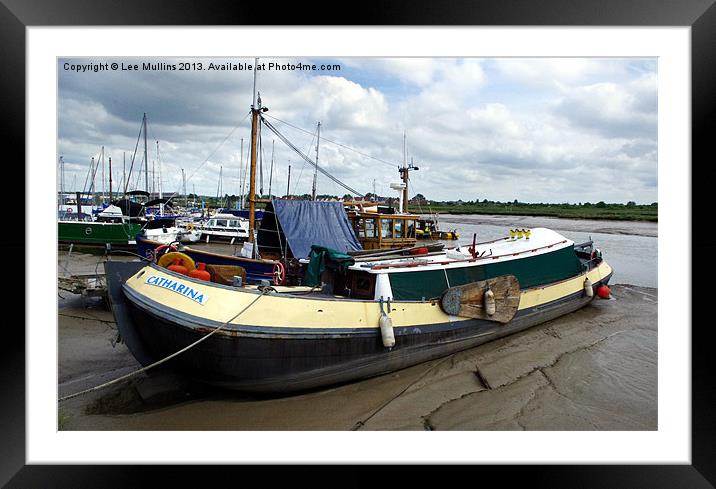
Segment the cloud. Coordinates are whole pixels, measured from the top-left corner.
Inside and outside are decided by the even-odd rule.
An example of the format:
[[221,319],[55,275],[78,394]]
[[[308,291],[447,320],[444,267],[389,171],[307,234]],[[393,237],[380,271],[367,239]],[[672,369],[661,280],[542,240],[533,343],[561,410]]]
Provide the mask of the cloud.
[[564,96],[556,103],[555,112],[567,119],[570,124],[599,133],[607,137],[647,137],[656,135],[657,119],[657,82],[655,74],[647,74],[626,83],[603,82],[564,90]]
[[[352,58],[338,60],[343,69],[329,72],[275,71],[258,72],[257,84],[270,121],[305,154],[315,159],[316,123],[321,121],[320,165],[348,185],[363,192],[373,192],[373,180],[380,195],[396,194],[387,185],[398,180],[397,166],[404,161],[403,135],[407,134],[407,154],[421,169],[413,174],[411,192],[419,192],[432,199],[480,199],[560,202],[565,201],[656,201],[657,147],[656,64],[650,60],[538,59]],[[65,72],[59,59],[58,149],[65,161],[66,185],[75,180],[77,187],[85,181],[91,156],[98,156],[101,146],[112,159],[115,182],[121,179],[122,161],[126,158],[125,173],[135,155],[130,184],[143,186],[144,176],[137,173],[143,158],[143,140],[137,140],[143,113],[148,113],[148,168],[162,166],[162,187],[168,191],[181,191],[181,169],[186,170],[187,190],[215,196],[221,170],[224,193],[240,194],[239,175],[245,172],[250,134],[249,108],[252,99],[253,71],[155,71],[83,73]],[[314,170],[266,128],[262,129],[264,190],[271,177],[273,193],[285,193],[290,160],[292,193],[310,193]],[[343,195],[345,190],[319,173],[318,192]],[[193,58],[188,61],[205,63],[250,62],[254,59]],[[133,59],[137,62],[177,63],[178,59]],[[273,177],[269,176],[272,140],[275,144]],[[281,62],[312,62],[316,60],[293,58]],[[129,60],[115,57],[106,62]]]

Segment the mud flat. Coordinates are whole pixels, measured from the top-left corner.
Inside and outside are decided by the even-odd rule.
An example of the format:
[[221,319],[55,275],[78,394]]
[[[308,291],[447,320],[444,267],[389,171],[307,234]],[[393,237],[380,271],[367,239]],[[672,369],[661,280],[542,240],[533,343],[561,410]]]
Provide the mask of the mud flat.
[[440,221],[446,223],[453,223],[475,225],[487,225],[500,226],[506,228],[514,227],[525,228],[545,227],[561,231],[582,232],[639,236],[658,237],[658,223],[641,221],[598,220],[532,216],[494,215],[462,215],[440,214]]
[[[657,430],[657,289],[615,284],[612,300],[595,300],[581,310],[523,332],[411,368],[355,383],[285,397],[260,397],[210,389],[157,370],[59,404],[58,421],[61,430],[518,430]],[[105,310],[101,300],[59,292],[59,396],[64,396],[119,377],[140,367],[123,344],[114,342],[117,334],[110,311]]]

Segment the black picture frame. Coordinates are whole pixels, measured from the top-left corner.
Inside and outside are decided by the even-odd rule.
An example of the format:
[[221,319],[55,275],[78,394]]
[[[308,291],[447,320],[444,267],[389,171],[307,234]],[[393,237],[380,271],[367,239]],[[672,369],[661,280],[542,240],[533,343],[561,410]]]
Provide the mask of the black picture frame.
[[[226,0],[203,3],[189,0],[166,2],[95,0],[0,0],[0,77],[3,130],[0,134],[4,150],[17,149],[14,161],[24,161],[25,98],[26,26],[198,25],[293,25],[300,21],[307,25],[404,25],[557,26],[691,26],[692,109],[692,229],[697,230],[700,223],[709,223],[709,185],[715,172],[710,150],[709,120],[716,111],[716,7],[713,0],[496,0],[482,1],[460,0],[445,4],[423,0],[382,2],[368,1],[339,8],[336,1],[269,5],[257,2],[249,4]],[[450,481],[470,470],[469,477],[479,474],[480,478],[509,470],[510,482],[552,487],[712,487],[716,478],[716,418],[711,411],[716,403],[716,390],[711,376],[715,363],[711,348],[709,321],[696,325],[692,318],[707,318],[708,288],[701,274],[692,273],[691,293],[692,349],[692,465],[551,465],[458,467],[451,471]],[[114,487],[141,486],[166,467],[138,466],[26,465],[25,384],[25,334],[16,320],[4,325],[0,357],[0,413],[0,483],[9,487]],[[172,467],[170,478],[162,475],[163,484],[187,481],[188,472],[211,470],[213,484],[236,481],[234,467]],[[377,467],[349,466],[338,480],[326,474],[321,485],[331,481],[360,487],[381,479]],[[696,258],[716,250],[708,233],[693,233],[683,257],[687,262],[691,251],[693,264],[704,263]],[[24,215],[23,224],[14,228],[13,237],[2,243],[2,257],[25,255],[24,228],[29,218]],[[271,486],[279,482],[299,482],[301,476],[314,477],[305,467],[271,468]],[[26,284],[10,278],[2,282],[2,297],[16,297]],[[267,467],[240,467],[243,482],[255,475],[263,477]],[[424,466],[409,468],[409,473],[423,480],[435,472]],[[24,192],[32,186],[17,164],[16,177],[25,182]],[[19,185],[13,198],[24,199],[23,190]],[[687,323],[663,325],[688,329]],[[689,162],[674,163],[689,171]],[[400,472],[401,485],[406,484],[405,471]],[[37,279],[25,276],[25,282]]]

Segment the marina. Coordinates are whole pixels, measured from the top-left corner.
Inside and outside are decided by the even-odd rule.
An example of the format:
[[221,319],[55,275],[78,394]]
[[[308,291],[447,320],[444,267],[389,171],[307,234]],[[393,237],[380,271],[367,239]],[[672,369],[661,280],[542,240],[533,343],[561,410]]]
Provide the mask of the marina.
[[[109,157],[109,178],[105,181],[105,146],[91,162],[84,186],[89,188],[91,221],[82,219],[82,193],[76,192],[76,222],[59,220],[58,245],[70,245],[67,253],[58,257],[58,290],[66,318],[63,339],[83,351],[76,327],[100,322],[104,329],[91,343],[109,334],[114,357],[81,366],[72,353],[64,358],[66,376],[61,375],[58,418],[60,429],[71,429],[73,416],[81,426],[97,415],[140,413],[221,398],[229,404],[247,399],[278,401],[339,391],[360,391],[362,385],[402,385],[402,390],[385,402],[343,429],[543,429],[563,429],[572,422],[595,429],[654,429],[655,422],[655,325],[646,325],[657,305],[657,285],[615,282],[622,271],[607,242],[620,226],[504,216],[500,225],[489,224],[497,216],[465,216],[416,213],[409,211],[416,167],[403,131],[403,163],[396,165],[400,181],[385,186],[395,193],[387,197],[365,194],[336,177],[335,153],[318,149],[326,142],[388,164],[392,164],[321,136],[322,122],[311,133],[270,114],[257,88],[257,75],[254,71],[252,103],[248,114],[250,138],[244,167],[244,139],[231,161],[238,161],[239,197],[223,191],[224,163],[216,162],[219,183],[213,203],[193,192],[189,208],[184,167],[181,171],[182,192],[164,193],[159,139],[150,172],[147,119],[144,113],[128,173],[122,176],[122,191],[113,195],[112,161]],[[619,407],[636,401],[646,415],[605,424],[598,401],[563,420],[544,406],[545,424],[530,422],[528,408],[550,388],[573,403],[584,403],[583,394],[566,395],[575,380],[570,372],[564,386],[555,370],[560,360],[581,357],[588,366],[597,362],[592,353],[616,339],[615,355],[624,355],[624,364],[633,365],[632,351],[620,344],[651,330],[636,348],[649,393],[641,397],[617,390],[606,395]],[[266,159],[266,134],[276,139],[312,172],[311,193],[292,197],[290,163],[284,198],[272,193],[276,141]],[[479,398],[520,406],[517,412],[500,420],[485,414],[479,423],[464,414],[480,408],[459,401],[484,392]],[[437,396],[418,397],[419,413],[393,420],[387,427],[375,421],[421,386],[426,394],[439,387]],[[318,195],[318,175],[347,192],[342,198]],[[289,127],[313,136],[306,152],[286,135]],[[68,213],[62,185],[57,210]],[[96,247],[94,256],[74,251],[74,247]],[[457,380],[457,392],[441,383]],[[79,305],[98,313],[88,318]],[[117,238],[106,226],[124,230]],[[94,276],[83,268],[94,262]],[[101,193],[94,181],[101,174]],[[554,337],[546,345],[540,335]],[[419,193],[415,202],[429,202]],[[512,364],[518,375],[507,375]],[[499,352],[515,349],[507,358]],[[635,252],[648,257],[644,247]],[[592,375],[578,367],[577,374]]]

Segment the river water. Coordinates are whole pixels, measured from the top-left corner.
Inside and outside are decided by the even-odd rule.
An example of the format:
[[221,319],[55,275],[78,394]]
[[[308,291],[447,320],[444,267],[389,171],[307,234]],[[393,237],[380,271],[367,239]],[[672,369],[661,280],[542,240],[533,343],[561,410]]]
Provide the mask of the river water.
[[[456,229],[460,235],[457,244],[471,244],[475,233],[478,242],[509,236],[509,229],[546,227],[554,230],[577,243],[581,243],[592,239],[596,247],[601,250],[604,258],[614,270],[611,284],[627,284],[658,288],[658,264],[657,260],[658,240],[658,223],[645,222],[563,219],[557,218],[521,216],[459,215],[439,215],[439,229],[444,230]],[[456,246],[456,241],[440,241],[448,247]]]

